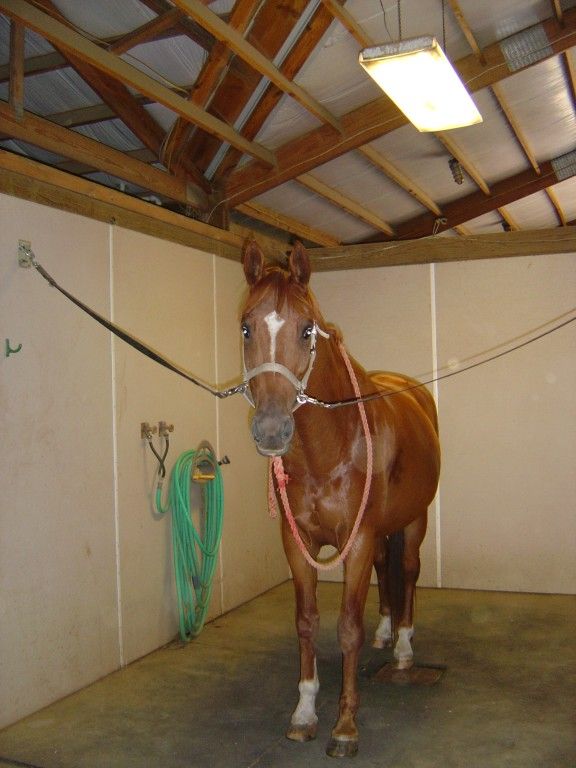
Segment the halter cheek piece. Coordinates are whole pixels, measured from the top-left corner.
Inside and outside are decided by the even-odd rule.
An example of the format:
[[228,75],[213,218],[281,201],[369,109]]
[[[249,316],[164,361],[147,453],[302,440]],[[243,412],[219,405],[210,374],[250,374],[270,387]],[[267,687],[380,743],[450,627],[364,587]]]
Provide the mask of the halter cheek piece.
[[286,378],[293,385],[297,393],[293,411],[308,401],[308,397],[305,392],[306,387],[313,368],[316,355],[317,334],[325,338],[329,338],[329,334],[323,330],[314,322],[310,335],[310,345],[309,362],[306,370],[301,379],[298,379],[295,374],[282,364],[274,362],[265,362],[247,371],[244,359],[243,360],[243,376],[242,393],[251,405],[255,408],[255,403],[251,393],[249,384],[250,380],[262,373],[267,372],[278,373]]

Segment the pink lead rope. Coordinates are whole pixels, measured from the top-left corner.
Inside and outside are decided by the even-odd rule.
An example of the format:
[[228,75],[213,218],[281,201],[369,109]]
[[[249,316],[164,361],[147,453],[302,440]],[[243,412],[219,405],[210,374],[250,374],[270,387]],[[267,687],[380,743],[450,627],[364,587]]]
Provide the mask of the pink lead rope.
[[[367,418],[363,401],[359,401],[358,406],[366,440],[367,462],[366,478],[362,498],[354,526],[343,550],[328,561],[316,561],[310,554],[301,537],[289,503],[286,487],[290,477],[285,473],[282,458],[278,455],[269,462],[269,509],[271,517],[276,517],[277,511],[272,472],[274,472],[287,520],[295,540],[301,552],[308,563],[318,570],[326,571],[334,568],[344,561],[353,544],[365,512],[370,491],[373,468],[373,457],[372,442]],[[339,348],[347,368],[356,398],[361,397],[359,386],[347,353],[343,345],[339,343]]]

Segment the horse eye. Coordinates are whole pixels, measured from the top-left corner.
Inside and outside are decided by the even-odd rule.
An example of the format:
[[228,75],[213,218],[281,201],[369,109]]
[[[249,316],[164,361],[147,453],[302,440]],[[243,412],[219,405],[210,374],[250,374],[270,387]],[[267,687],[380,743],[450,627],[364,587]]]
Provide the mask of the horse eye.
[[248,325],[244,323],[241,327],[242,333],[245,339],[249,339],[251,334]]
[[309,325],[304,328],[302,335],[303,340],[304,339],[309,339],[312,334],[314,326],[313,325]]

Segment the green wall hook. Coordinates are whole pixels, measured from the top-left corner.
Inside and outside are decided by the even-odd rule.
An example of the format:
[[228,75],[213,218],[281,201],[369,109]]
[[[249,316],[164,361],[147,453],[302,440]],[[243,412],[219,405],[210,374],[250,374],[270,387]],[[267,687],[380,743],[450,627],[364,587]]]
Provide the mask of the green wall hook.
[[10,341],[7,337],[5,340],[5,356],[9,358],[10,354],[15,354],[21,351],[22,347],[22,343],[19,344],[16,348],[12,348],[10,344]]

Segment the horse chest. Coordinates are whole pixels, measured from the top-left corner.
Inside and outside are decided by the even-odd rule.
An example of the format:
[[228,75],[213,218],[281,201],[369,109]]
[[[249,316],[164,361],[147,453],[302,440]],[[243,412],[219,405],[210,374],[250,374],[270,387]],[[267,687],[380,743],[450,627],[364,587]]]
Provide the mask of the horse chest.
[[300,528],[324,543],[336,544],[342,536],[346,536],[353,524],[355,515],[361,498],[355,476],[357,473],[352,464],[338,466],[328,473],[315,477],[309,471],[293,475],[299,479],[288,486],[289,496],[295,518]]

